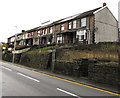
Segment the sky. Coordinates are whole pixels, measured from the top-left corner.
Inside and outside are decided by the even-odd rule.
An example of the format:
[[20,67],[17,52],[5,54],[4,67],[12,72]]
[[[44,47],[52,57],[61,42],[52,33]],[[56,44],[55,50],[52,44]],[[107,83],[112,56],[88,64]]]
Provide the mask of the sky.
[[[27,30],[40,26],[41,24],[42,23],[51,20],[49,21],[54,21],[60,19],[76,14],[80,13],[97,8],[102,6],[103,2],[106,2],[108,7],[116,18],[118,21],[118,3],[120,0],[0,0],[0,42],[7,42],[7,38],[13,35],[17,32],[17,33],[21,33],[21,30]],[[16,28],[17,25],[17,30]]]

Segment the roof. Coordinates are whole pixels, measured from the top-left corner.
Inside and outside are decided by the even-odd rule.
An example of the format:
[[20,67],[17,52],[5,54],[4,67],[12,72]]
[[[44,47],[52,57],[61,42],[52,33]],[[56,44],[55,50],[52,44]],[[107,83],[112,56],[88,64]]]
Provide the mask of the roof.
[[71,16],[61,19],[52,23],[53,24],[57,24],[71,20],[80,18],[88,16],[93,15],[94,12],[102,8],[103,7],[101,7],[91,10],[81,13]]
[[71,20],[80,15],[80,13],[78,14],[64,18],[57,21],[55,21],[51,24],[56,24],[60,23]]
[[38,26],[40,27],[36,27],[32,29],[25,31],[28,32],[33,32],[42,26]]
[[75,18],[76,19],[86,17],[92,15],[93,15],[94,12],[102,8],[103,7],[100,7],[98,8],[84,12],[80,14],[80,15]]
[[93,12],[94,14],[102,10],[108,6],[105,6]]
[[[46,25],[41,26],[25,31],[28,32],[34,32],[35,30],[39,30],[46,27],[51,26],[58,24],[63,23],[67,21],[68,21],[81,18],[92,15],[94,15],[94,12],[102,8],[103,7],[101,7],[91,10],[81,13],[67,17],[53,22]],[[16,36],[14,35],[10,37],[9,38]]]

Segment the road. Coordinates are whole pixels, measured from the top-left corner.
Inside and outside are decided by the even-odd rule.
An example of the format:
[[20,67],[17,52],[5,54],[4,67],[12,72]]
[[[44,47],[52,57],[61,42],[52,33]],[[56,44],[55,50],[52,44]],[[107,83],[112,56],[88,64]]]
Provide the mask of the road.
[[3,62],[4,63],[0,63],[0,68],[2,68],[1,72],[2,70],[2,96],[72,96],[80,98],[84,98],[84,96],[111,96],[117,96],[117,94],[116,93],[108,92],[109,91],[99,89],[78,83],[64,79],[53,76],[38,72],[34,71],[21,67],[16,66],[10,63],[11,64],[7,63]]

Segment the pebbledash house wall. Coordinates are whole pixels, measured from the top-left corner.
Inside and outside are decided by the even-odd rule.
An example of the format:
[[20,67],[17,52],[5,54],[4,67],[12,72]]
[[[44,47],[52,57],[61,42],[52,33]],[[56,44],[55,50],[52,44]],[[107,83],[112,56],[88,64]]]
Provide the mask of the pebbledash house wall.
[[104,7],[106,8],[103,8],[95,12],[94,11],[95,17],[95,30],[96,28],[95,33],[95,41],[96,43],[101,42],[118,42],[119,39],[118,34],[118,22],[108,8],[109,7]]

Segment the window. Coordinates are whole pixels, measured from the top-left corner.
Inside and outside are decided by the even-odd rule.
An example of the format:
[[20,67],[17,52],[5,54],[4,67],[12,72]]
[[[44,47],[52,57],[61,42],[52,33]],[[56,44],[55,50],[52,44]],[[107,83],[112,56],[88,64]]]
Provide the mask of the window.
[[38,31],[38,36],[40,36],[40,31]]
[[31,32],[31,38],[34,34],[34,32]]
[[62,24],[61,27],[61,31],[65,30],[64,29],[64,24]]
[[78,41],[82,41],[86,39],[87,39],[87,35],[86,30],[79,30],[81,31],[77,31],[77,35],[75,36],[80,40]]
[[73,23],[73,28],[76,28],[76,20],[74,20]]
[[12,37],[11,40],[12,43],[15,39],[15,37]]
[[63,43],[63,36],[62,35],[58,35],[57,38],[57,43]]
[[45,31],[46,30],[42,30],[42,35],[44,35]]
[[54,32],[52,31],[52,27],[50,27],[50,33]]
[[47,34],[47,29],[46,27],[45,34]]
[[28,38],[28,33],[26,33],[25,36],[25,38]]
[[81,27],[87,26],[86,25],[86,18],[82,18],[81,21]]
[[69,22],[69,27],[67,28],[71,29],[72,27],[72,22]]

